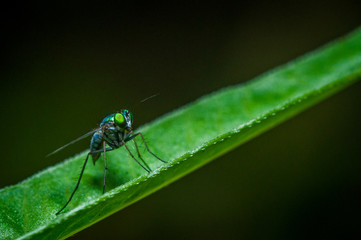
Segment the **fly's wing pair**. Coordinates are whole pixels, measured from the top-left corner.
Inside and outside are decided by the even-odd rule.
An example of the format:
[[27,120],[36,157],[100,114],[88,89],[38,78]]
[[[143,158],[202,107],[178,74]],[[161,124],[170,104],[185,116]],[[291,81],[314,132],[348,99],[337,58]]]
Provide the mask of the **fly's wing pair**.
[[89,136],[96,132],[96,131],[100,129],[95,129],[91,131],[74,140],[63,146],[57,149],[46,156],[47,157],[48,157],[58,152],[72,144]]

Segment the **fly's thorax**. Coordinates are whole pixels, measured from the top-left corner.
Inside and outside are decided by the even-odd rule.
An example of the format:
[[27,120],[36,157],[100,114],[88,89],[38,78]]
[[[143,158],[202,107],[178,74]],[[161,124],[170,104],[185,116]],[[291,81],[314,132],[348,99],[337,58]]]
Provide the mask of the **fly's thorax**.
[[101,127],[107,124],[114,124],[114,115],[116,114],[111,114],[104,118],[100,125],[100,127]]

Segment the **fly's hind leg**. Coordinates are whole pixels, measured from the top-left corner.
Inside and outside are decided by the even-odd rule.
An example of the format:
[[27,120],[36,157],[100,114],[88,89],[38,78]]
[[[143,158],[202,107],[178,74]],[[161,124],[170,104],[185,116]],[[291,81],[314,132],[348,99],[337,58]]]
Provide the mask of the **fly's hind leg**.
[[[97,153],[104,152],[104,156],[106,152],[114,150],[113,148],[105,148],[105,144],[104,146],[104,149],[93,151],[88,153],[85,160],[79,177],[75,188],[72,193],[69,199],[65,205],[56,213],[56,215],[60,214],[66,207],[69,204],[73,197],[75,193],[78,188],[86,166],[89,156],[90,155]],[[104,188],[103,186],[103,190],[104,192]],[[105,178],[104,179],[105,181]]]

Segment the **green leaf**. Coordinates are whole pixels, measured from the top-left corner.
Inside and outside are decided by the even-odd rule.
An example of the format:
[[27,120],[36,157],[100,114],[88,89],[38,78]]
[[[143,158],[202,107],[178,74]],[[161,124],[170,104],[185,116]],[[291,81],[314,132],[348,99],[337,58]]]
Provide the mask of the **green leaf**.
[[[102,159],[94,166],[89,162],[80,186],[69,206],[58,216],[54,215],[66,202],[76,184],[77,178],[87,152],[81,153],[55,166],[49,168],[14,186],[5,188],[0,191],[0,239],[63,239],[126,207],[176,180],[221,155],[291,117],[310,106],[356,81],[361,76],[361,28],[350,35],[301,58],[282,66],[244,84],[223,89],[200,99],[152,122],[139,129],[148,141],[149,149],[169,163],[163,164],[145,151],[144,145],[138,140],[143,157],[153,170],[149,175],[121,148],[107,154],[108,169],[107,180],[107,193],[101,195],[104,169]],[[134,147],[129,143],[129,147],[134,151]]]

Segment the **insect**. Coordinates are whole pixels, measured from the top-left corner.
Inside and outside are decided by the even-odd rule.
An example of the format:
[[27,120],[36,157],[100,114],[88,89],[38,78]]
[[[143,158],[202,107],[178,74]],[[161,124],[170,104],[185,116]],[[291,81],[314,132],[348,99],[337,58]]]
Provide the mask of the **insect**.
[[[104,118],[99,127],[78,138],[56,150],[48,155],[49,156],[78,141],[93,134],[90,145],[90,150],[86,157],[86,158],[76,185],[69,199],[66,203],[56,214],[57,215],[61,213],[65,209],[72,199],[75,193],[78,188],[89,157],[91,156],[94,164],[99,158],[102,152],[104,157],[104,172],[103,195],[105,191],[106,173],[107,169],[106,156],[106,152],[108,152],[124,146],[133,159],[146,171],[150,173],[151,170],[142,158],[139,151],[138,146],[135,140],[136,136],[140,136],[148,152],[160,161],[164,163],[168,163],[152,153],[147,145],[141,132],[133,133],[132,127],[133,121],[133,114],[125,109],[117,113],[112,114]],[[133,141],[139,158],[145,166],[142,165],[134,156],[129,149],[127,145],[128,141]]]

